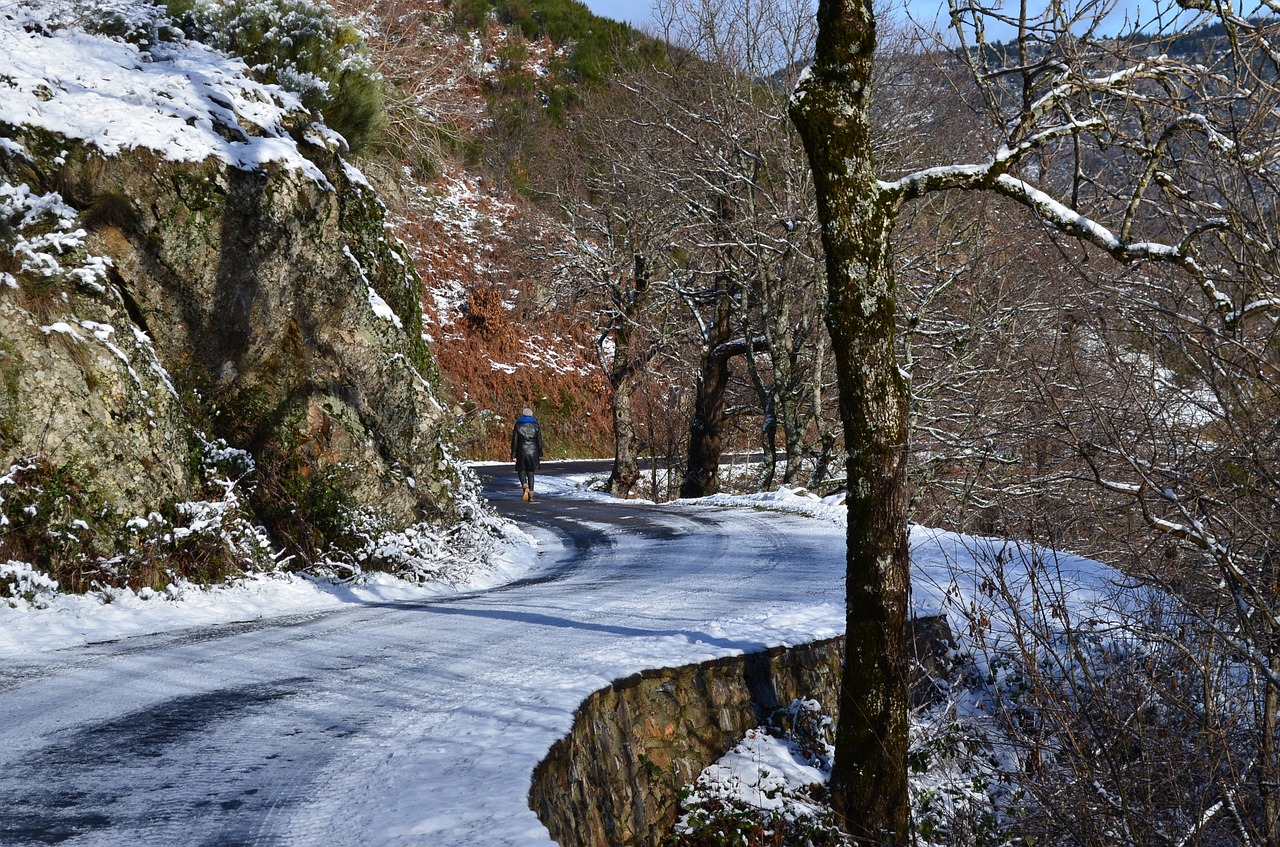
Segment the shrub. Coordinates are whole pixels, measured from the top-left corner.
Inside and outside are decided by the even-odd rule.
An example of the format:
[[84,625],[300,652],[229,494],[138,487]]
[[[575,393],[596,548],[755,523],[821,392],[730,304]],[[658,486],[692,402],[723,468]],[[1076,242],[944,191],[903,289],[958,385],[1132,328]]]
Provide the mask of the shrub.
[[172,40],[178,33],[173,32],[165,11],[148,4],[125,0],[56,0],[44,4],[42,25],[54,31],[69,27],[76,27],[92,33],[133,43],[144,48],[159,40]]
[[661,55],[656,42],[644,37],[629,25],[598,16],[579,0],[454,0],[451,7],[456,25],[461,29],[482,29],[490,17],[507,26],[518,29],[526,39],[550,38],[554,43],[571,47],[563,66],[552,70],[562,73],[575,84],[596,83],[618,66],[642,55],[646,61],[657,61]]
[[257,459],[258,477],[249,490],[253,513],[270,532],[273,538],[293,561],[292,568],[304,568],[317,564],[328,558],[341,559],[361,546],[362,540],[357,527],[358,517],[351,489],[353,475],[350,467],[339,463],[327,463],[300,450],[291,453],[277,445],[269,445]]
[[7,448],[16,443],[22,430],[21,381],[23,363],[18,354],[15,346],[4,338],[0,338],[0,446]]
[[29,561],[70,591],[84,591],[98,576],[98,563],[114,549],[105,528],[113,524],[114,514],[99,494],[84,482],[87,475],[76,463],[56,465],[43,458],[30,458],[12,467],[0,481],[4,486],[0,494],[0,553],[5,558]]
[[353,154],[358,154],[376,141],[385,125],[385,92],[381,76],[375,71],[364,36],[350,23],[339,20],[331,8],[311,0],[168,0],[166,6],[189,37],[244,59],[258,77],[298,95],[305,107],[323,116],[326,123],[344,136]]

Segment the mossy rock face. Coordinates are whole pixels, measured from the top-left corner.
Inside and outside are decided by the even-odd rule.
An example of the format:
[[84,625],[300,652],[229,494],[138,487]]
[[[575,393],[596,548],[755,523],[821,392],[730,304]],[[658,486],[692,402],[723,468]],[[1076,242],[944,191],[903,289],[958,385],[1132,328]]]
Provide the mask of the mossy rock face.
[[0,335],[0,443],[16,443],[23,431],[25,420],[22,411],[22,384],[23,362],[17,345]]
[[381,203],[329,149],[306,150],[328,181],[276,164],[248,172],[214,160],[195,163],[170,162],[142,149],[108,158],[76,141],[21,127],[0,127],[0,133],[26,148],[27,158],[0,156],[0,178],[45,194],[58,193],[88,231],[83,251],[110,260],[110,269],[89,285],[17,274],[17,286],[0,286],[0,473],[23,458],[37,456],[54,468],[74,467],[94,480],[93,490],[120,516],[146,515],[161,504],[200,499],[203,482],[192,446],[218,439],[253,456],[254,472],[244,484],[254,519],[305,559],[357,543],[340,526],[343,514],[376,512],[381,528],[400,529],[427,519],[456,519],[457,472],[445,461],[447,422],[431,387],[431,358],[421,338],[420,283],[401,247],[388,238]]
[[73,278],[19,274],[18,287],[0,286],[0,437],[0,476],[22,457],[42,457],[60,467],[73,461],[106,501],[123,514],[144,514],[157,503],[198,497],[199,485],[186,471],[187,420],[174,391],[167,385],[147,337],[134,332],[134,323],[118,298],[110,297],[105,278],[96,284],[101,292]]

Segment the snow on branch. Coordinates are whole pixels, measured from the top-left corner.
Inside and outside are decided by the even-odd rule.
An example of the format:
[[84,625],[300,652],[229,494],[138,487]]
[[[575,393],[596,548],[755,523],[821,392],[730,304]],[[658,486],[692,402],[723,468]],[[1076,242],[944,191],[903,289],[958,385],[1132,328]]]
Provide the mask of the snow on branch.
[[1130,261],[1141,258],[1172,258],[1175,248],[1153,243],[1134,244],[1127,247],[1107,228],[1024,181],[1005,174],[999,174],[995,179],[992,187],[1000,193],[1033,209],[1040,218],[1061,231],[1083,238],[1108,252],[1122,261]]
[[[1142,261],[1159,261],[1177,265],[1192,274],[1217,311],[1227,313],[1235,307],[1231,299],[1216,286],[1206,271],[1188,250],[1193,235],[1218,226],[1218,222],[1208,222],[1194,229],[1177,246],[1147,241],[1125,241],[1114,234],[1111,230],[1022,180],[1005,174],[996,176],[990,188],[1032,209],[1041,220],[1060,231],[1083,239],[1106,251],[1119,262],[1126,264]],[[980,183],[966,187],[984,188],[989,187]]]
[[1028,107],[1023,117],[1023,126],[1029,125],[1055,110],[1063,100],[1074,95],[1089,91],[1116,91],[1135,81],[1159,78],[1174,71],[1178,68],[1166,55],[1160,55],[1130,67],[1097,77],[1069,80],[1056,85]]
[[1270,296],[1252,301],[1239,309],[1224,314],[1224,320],[1228,326],[1233,326],[1242,321],[1261,314],[1273,311],[1280,310],[1280,297],[1274,296]]
[[1219,131],[1211,124],[1207,116],[1199,113],[1192,113],[1180,116],[1174,120],[1166,131],[1167,135],[1178,129],[1198,131],[1204,134],[1212,147],[1221,153],[1229,155],[1237,151],[1237,143]]
[[1097,129],[1104,125],[1101,119],[1093,118],[1072,121],[1048,128],[1025,139],[1012,147],[1003,144],[996,153],[995,162],[1007,166],[1019,160],[1026,155],[1050,141],[1059,138],[1079,134],[1086,131]]
[[753,336],[752,338],[738,337],[718,345],[709,353],[712,359],[724,360],[745,354],[756,349],[762,349],[767,342],[767,338],[763,336]]
[[895,203],[917,198],[929,192],[953,189],[973,189],[986,187],[996,163],[986,164],[950,165],[924,169],[892,181],[877,180],[876,188],[879,193]]
[[1012,146],[1002,145],[991,162],[984,164],[955,164],[924,169],[891,181],[877,181],[876,186],[879,191],[895,202],[918,198],[928,192],[952,189],[991,188],[993,182],[1027,155],[1046,143],[1055,139],[1079,134],[1100,127],[1103,123],[1098,119],[1071,121],[1045,129]]
[[1141,494],[1143,490],[1143,486],[1139,484],[1120,482],[1106,479],[1099,476],[1096,479],[1097,484],[1105,490],[1115,493],[1130,495],[1137,495]]
[[[1194,513],[1191,506],[1170,489],[1156,484],[1147,471],[1146,463],[1133,456],[1124,456],[1138,479],[1138,483],[1125,483],[1108,480],[1092,460],[1086,458],[1097,484],[1104,489],[1129,498],[1139,511],[1147,527],[1194,546],[1208,554],[1217,565],[1224,579],[1224,586],[1228,588],[1246,618],[1256,609],[1269,609],[1270,605],[1259,586],[1242,567],[1231,547],[1229,538],[1224,540],[1215,535],[1206,524],[1207,519]],[[1170,517],[1155,514],[1143,493],[1148,491],[1157,492],[1161,501],[1172,506],[1176,514]],[[1260,668],[1271,675],[1271,670],[1265,662]],[[1275,683],[1280,684],[1280,678],[1276,678]]]

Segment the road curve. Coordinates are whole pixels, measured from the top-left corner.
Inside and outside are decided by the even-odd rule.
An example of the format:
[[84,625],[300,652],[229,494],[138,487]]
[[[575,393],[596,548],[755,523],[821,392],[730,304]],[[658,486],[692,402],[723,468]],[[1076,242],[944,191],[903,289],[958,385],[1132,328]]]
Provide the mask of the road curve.
[[57,652],[33,661],[0,662],[0,712],[5,718],[0,762],[0,845],[145,845],[219,847],[238,845],[550,845],[549,836],[526,805],[531,770],[552,743],[570,728],[574,708],[592,691],[645,667],[674,665],[829,633],[832,606],[840,608],[842,551],[839,531],[816,520],[744,509],[628,504],[569,492],[549,465],[536,502],[524,504],[505,467],[489,471],[485,489],[495,506],[540,539],[539,568],[527,578],[500,588],[421,602],[351,604],[350,608],[143,637]]

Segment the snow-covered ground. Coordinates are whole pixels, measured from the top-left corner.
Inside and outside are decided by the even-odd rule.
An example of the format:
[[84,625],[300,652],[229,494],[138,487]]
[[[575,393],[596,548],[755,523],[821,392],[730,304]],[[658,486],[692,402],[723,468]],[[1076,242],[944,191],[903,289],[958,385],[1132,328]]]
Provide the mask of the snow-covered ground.
[[[0,6],[0,71],[6,84],[4,99],[0,97],[0,120],[13,124],[39,127],[93,144],[107,155],[141,147],[176,161],[199,161],[212,157],[249,170],[275,162],[298,169],[322,183],[326,178],[299,151],[284,127],[289,111],[301,109],[297,98],[278,87],[254,82],[243,62],[222,56],[199,43],[154,41],[148,48],[81,30],[86,25],[108,28],[113,17],[124,28],[145,32],[162,13],[154,6],[125,0],[100,0],[95,4],[48,0],[21,0]],[[316,126],[317,142],[324,145],[325,128]]]
[[[526,803],[531,769],[569,728],[577,705],[591,692],[632,672],[831,636],[843,630],[843,509],[838,503],[791,491],[658,506],[580,490],[584,476],[542,477],[540,502],[530,505],[523,543],[513,539],[488,573],[466,586],[431,588],[379,578],[340,587],[297,578],[261,579],[208,591],[190,588],[173,596],[117,596],[108,605],[86,598],[54,597],[45,608],[0,608],[0,710],[10,717],[0,758],[0,788],[12,805],[0,841],[20,844],[54,823],[77,835],[66,844],[175,844],[180,834],[298,844],[551,844]],[[917,608],[948,611],[961,632],[997,574],[1011,587],[1043,567],[993,542],[918,529],[913,534]],[[1099,565],[1068,560],[1078,602],[1099,609],[1108,573]],[[597,536],[588,554],[546,527],[573,518]],[[58,804],[69,795],[78,798],[70,810]]]
[[192,585],[172,585],[167,592],[136,592],[125,590],[85,595],[50,594],[38,604],[0,605],[0,658],[31,659],[41,653],[135,636],[205,626],[343,608],[356,604],[423,600],[509,582],[529,569],[534,548],[512,544],[500,549],[490,563],[491,569],[456,585],[416,584],[384,574],[367,573],[356,583],[336,583],[293,573],[259,574],[231,581],[228,585],[205,588]]
[[[40,596],[37,603],[0,603],[0,660],[40,664],[42,654],[149,634],[318,613],[379,603],[422,602],[483,592],[536,574],[556,552],[545,549],[556,542],[509,524],[506,540],[495,548],[485,568],[478,569],[473,561],[436,562],[439,573],[462,575],[445,583],[416,583],[377,573],[362,574],[358,581],[339,582],[290,573],[253,574],[219,586],[171,585],[166,592],[119,590],[80,595],[51,592]],[[759,509],[816,517],[815,531],[831,536],[832,545],[843,542],[844,509],[835,503],[785,491],[761,495],[719,496],[699,502],[686,501],[668,506],[672,512],[716,506],[748,508],[738,514],[749,517]],[[772,644],[770,637],[791,636],[783,644],[832,636],[843,629],[839,597],[824,592],[822,601],[773,618],[753,643]],[[606,504],[624,510],[655,505],[643,500],[621,501],[588,489],[596,479],[586,471],[574,474],[539,477],[540,498],[546,503],[561,503],[567,498]],[[831,573],[839,573],[838,550],[831,549]],[[474,469],[506,468],[508,464],[476,463]],[[759,586],[761,595],[772,592],[769,583]]]
[[[0,745],[0,787],[10,810],[0,818],[0,843],[34,843],[54,830],[72,835],[66,844],[163,844],[228,842],[338,845],[459,844],[551,844],[545,830],[526,805],[531,772],[553,742],[569,730],[576,707],[591,692],[633,672],[832,635],[841,628],[841,526],[828,521],[735,507],[625,503],[575,489],[575,480],[544,476],[528,512],[529,540],[511,545],[489,580],[521,580],[486,590],[453,588],[450,594],[384,581],[335,588],[302,581],[257,582],[205,592],[190,588],[179,597],[120,597],[96,608],[84,599],[53,597],[46,608],[0,609],[8,656],[0,657],[0,708],[8,717],[5,745]],[[588,551],[539,525],[577,515],[593,539]],[[102,644],[84,644],[148,631],[159,633]]]
[[[911,710],[909,783],[916,836],[922,844],[953,843],[951,828],[988,827],[995,844],[1022,792],[1024,747],[1005,733],[1003,713],[1016,708],[1027,656],[1053,657],[1052,665],[1068,669],[1076,661],[1071,641],[1089,640],[1100,653],[1123,641],[1132,649],[1141,639],[1144,596],[1110,567],[1093,560],[1019,542],[961,535],[917,526],[911,530],[912,612],[914,617],[945,616],[955,645],[943,661],[953,666],[934,701]],[[761,844],[759,832],[803,842],[827,843],[836,831],[831,807],[815,800],[811,788],[829,779],[834,734],[830,718],[818,713],[819,704],[795,702],[791,720],[750,731],[740,744],[706,769],[687,790],[678,829],[697,843],[708,834],[749,833]],[[803,513],[839,524],[845,519],[837,503],[782,492],[708,499],[723,504],[754,503],[761,507]],[[789,728],[804,725],[794,714],[808,714],[810,730],[799,744]],[[825,729],[814,733],[815,719],[826,720]]]

